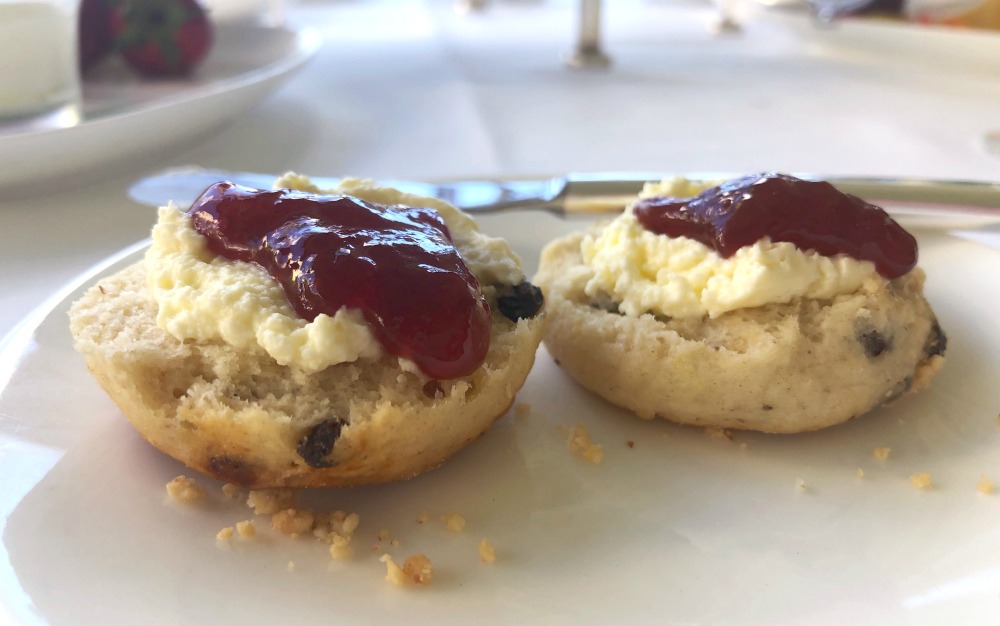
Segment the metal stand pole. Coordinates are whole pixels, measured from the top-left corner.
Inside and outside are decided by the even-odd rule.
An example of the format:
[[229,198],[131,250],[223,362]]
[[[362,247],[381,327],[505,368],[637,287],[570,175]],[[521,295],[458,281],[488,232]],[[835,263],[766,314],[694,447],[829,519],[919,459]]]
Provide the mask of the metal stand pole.
[[607,67],[610,63],[610,58],[601,50],[600,39],[600,22],[601,4],[600,0],[580,0],[580,21],[579,36],[576,50],[566,61],[571,67],[580,68]]

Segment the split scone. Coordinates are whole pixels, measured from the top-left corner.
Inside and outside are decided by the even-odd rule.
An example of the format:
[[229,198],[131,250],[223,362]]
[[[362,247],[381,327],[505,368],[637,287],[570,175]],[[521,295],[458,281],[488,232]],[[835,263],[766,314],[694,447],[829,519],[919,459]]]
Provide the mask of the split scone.
[[926,385],[942,364],[946,338],[923,294],[924,273],[917,266],[916,241],[880,209],[822,183],[803,181],[781,174],[761,174],[725,182],[711,189],[680,178],[647,185],[639,199],[614,221],[554,241],[544,249],[535,282],[545,291],[549,324],[544,343],[557,362],[582,386],[646,419],[658,417],[685,424],[784,433],[810,431],[843,422]]
[[221,182],[208,189],[187,212],[172,205],[160,209],[151,247],[142,262],[101,280],[71,307],[71,332],[92,373],[141,435],[157,448],[200,472],[246,487],[349,486],[405,479],[433,468],[484,432],[510,405],[531,368],[543,331],[541,292],[525,280],[518,258],[504,241],[481,234],[472,219],[446,203],[351,179],[322,194],[306,178],[289,174],[276,183],[277,191],[260,192]]

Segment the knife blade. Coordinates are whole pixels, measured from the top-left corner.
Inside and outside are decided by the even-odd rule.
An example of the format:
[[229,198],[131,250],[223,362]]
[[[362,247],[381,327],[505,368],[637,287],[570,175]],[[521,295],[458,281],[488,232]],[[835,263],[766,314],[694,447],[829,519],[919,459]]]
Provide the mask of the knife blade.
[[[481,213],[514,210],[544,210],[566,216],[579,215],[594,217],[600,214],[619,212],[634,199],[646,182],[660,180],[669,175],[654,173],[578,173],[544,179],[502,180],[464,180],[436,183],[402,180],[378,180],[380,184],[418,195],[440,198],[470,213]],[[828,181],[842,191],[856,195],[883,207],[907,226],[944,229],[970,229],[1000,223],[1000,182],[904,178],[848,177],[827,177],[797,172],[799,178]],[[129,196],[138,203],[156,207],[172,201],[181,206],[188,206],[210,185],[224,180],[259,189],[270,189],[278,176],[251,172],[234,172],[193,167],[183,167],[165,170],[138,180],[129,189]],[[683,175],[691,180],[716,181],[732,178],[739,175],[700,172]],[[341,179],[314,177],[312,182],[322,189],[335,188]]]

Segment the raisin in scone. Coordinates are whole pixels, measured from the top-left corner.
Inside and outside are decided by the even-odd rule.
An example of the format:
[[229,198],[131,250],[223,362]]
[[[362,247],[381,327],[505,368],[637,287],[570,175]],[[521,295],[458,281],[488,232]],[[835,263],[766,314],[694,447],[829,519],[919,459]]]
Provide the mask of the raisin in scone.
[[195,469],[231,483],[256,488],[287,486],[349,486],[405,479],[435,467],[488,429],[509,407],[532,366],[544,323],[540,290],[525,281],[518,258],[502,240],[483,235],[470,217],[445,203],[350,179],[322,195],[306,178],[288,174],[275,184],[284,191],[259,192],[224,183],[212,187],[186,212],[172,205],[160,209],[151,247],[142,262],[97,282],[70,310],[71,332],[91,371],[141,435],[159,449]]
[[810,431],[846,421],[909,392],[923,388],[942,365],[946,339],[923,293],[924,272],[916,266],[916,241],[881,210],[824,183],[805,182],[785,175],[765,174],[736,179],[707,190],[682,179],[647,185],[639,199],[616,220],[554,241],[544,249],[535,282],[545,291],[549,324],[544,344],[562,368],[582,386],[646,419],[658,417],[685,424],[784,433]]

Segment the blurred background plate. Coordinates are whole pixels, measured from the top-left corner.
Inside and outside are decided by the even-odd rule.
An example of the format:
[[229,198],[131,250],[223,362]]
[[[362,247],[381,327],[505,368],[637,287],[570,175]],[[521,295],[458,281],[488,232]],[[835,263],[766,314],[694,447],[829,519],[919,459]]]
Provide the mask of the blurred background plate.
[[214,49],[202,67],[190,78],[179,80],[152,80],[138,78],[121,63],[112,61],[96,69],[84,82],[84,120],[71,128],[48,129],[25,126],[0,126],[0,189],[37,185],[42,180],[60,177],[81,181],[93,176],[98,168],[133,162],[139,157],[152,155],[202,140],[274,91],[319,49],[321,39],[314,30],[232,23],[218,25]]

